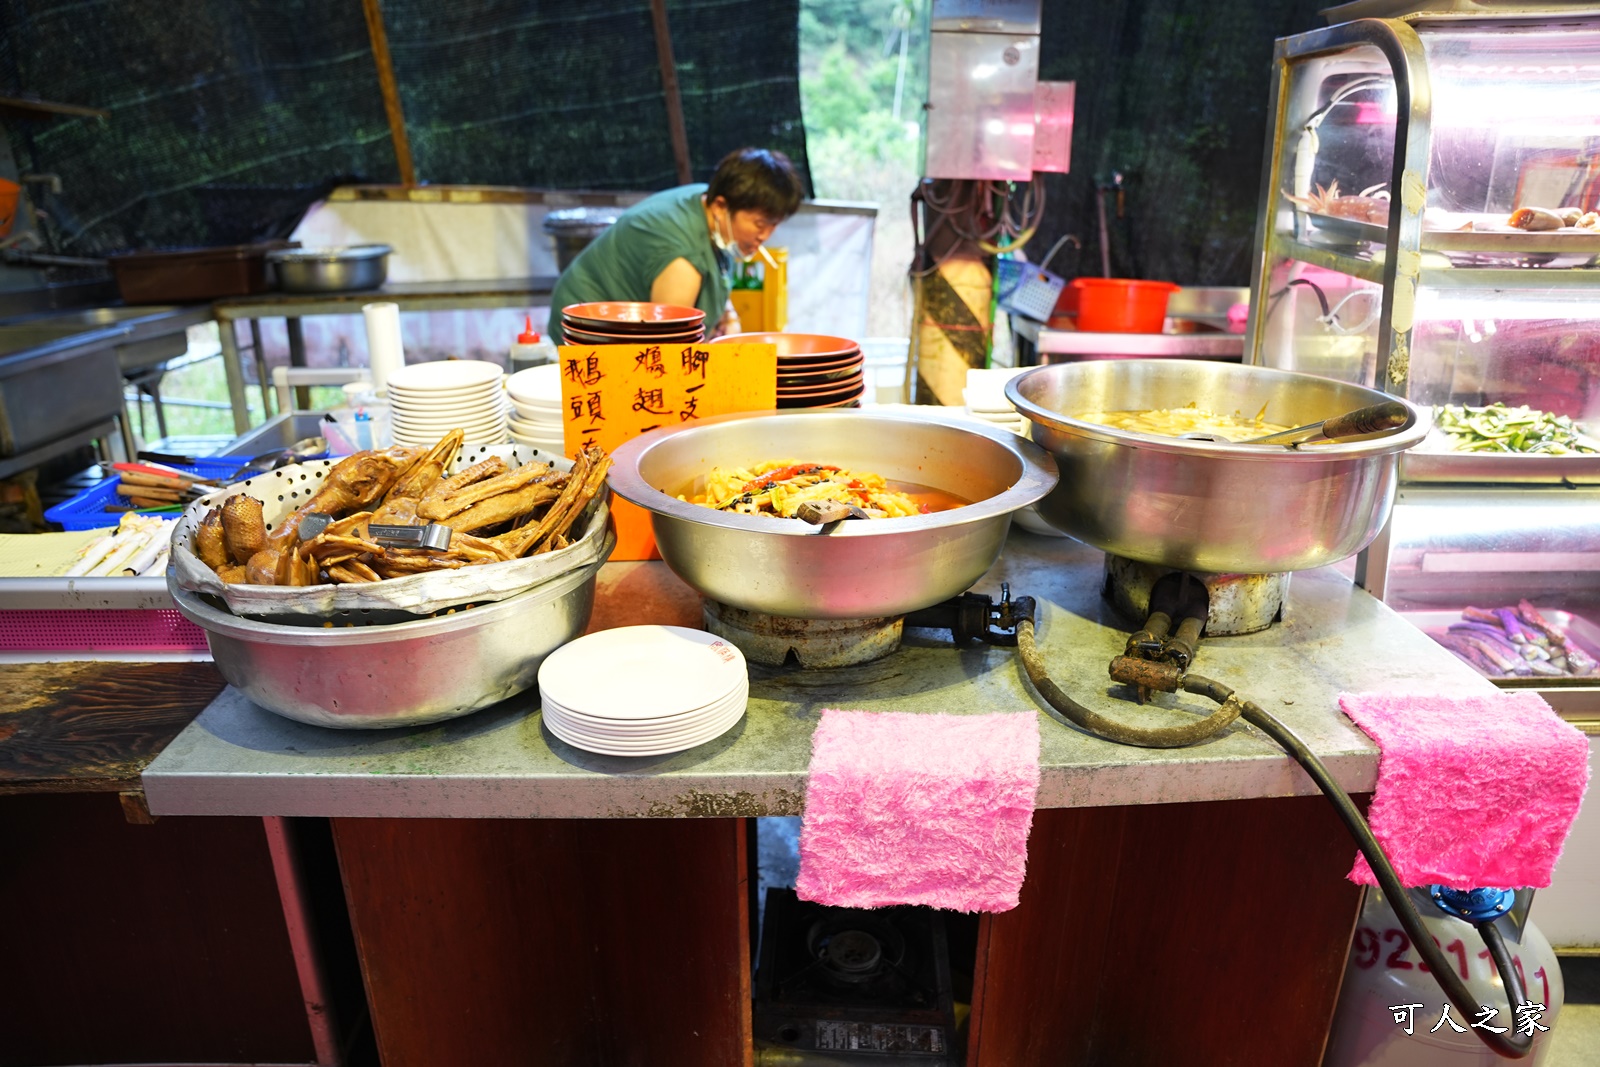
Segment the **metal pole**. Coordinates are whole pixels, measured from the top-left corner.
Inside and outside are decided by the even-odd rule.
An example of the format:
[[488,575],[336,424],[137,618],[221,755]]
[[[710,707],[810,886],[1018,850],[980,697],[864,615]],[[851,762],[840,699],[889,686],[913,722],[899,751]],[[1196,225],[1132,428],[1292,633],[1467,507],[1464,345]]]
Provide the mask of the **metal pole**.
[[342,1062],[336,1022],[318,955],[315,935],[311,927],[307,895],[295,848],[284,817],[266,816],[262,820],[303,1000],[317,1064],[321,1067],[338,1067]]
[[218,313],[219,339],[236,435],[242,435],[251,428],[244,378],[235,332],[235,319]]
[[387,42],[380,0],[363,0],[363,7],[369,32],[372,53],[376,67],[401,181],[406,186],[415,186],[417,182],[396,81]]
[[651,10],[665,99],[670,137],[680,185],[692,181],[692,169],[683,110],[665,5],[665,0],[651,0]]

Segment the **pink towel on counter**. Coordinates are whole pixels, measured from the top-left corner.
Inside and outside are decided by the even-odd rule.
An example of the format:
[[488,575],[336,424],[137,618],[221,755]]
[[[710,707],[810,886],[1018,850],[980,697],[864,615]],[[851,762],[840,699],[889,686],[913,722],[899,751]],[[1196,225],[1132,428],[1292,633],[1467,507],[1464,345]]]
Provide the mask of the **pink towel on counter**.
[[[1559,718],[1537,692],[1507,691],[1483,696],[1348,694],[1340,696],[1341,709],[1381,747],[1376,791],[1367,818],[1404,886],[1505,887],[1547,887],[1568,831],[1579,810],[1589,777],[1587,741],[1581,732]],[[1365,858],[1358,853],[1349,880],[1364,885],[1378,884]]]
[[865,908],[914,903],[959,911],[1004,911],[1016,907],[1025,872],[1027,843],[1039,782],[1039,728],[1034,712],[967,715],[863,712],[826,709],[814,734],[801,837],[797,895],[826,905]]

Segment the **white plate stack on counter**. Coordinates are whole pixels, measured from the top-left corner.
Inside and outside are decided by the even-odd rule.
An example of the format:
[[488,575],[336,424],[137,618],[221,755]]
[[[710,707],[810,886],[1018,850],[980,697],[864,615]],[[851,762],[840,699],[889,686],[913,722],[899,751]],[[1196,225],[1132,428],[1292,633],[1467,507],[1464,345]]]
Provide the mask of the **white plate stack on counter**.
[[513,374],[506,382],[506,392],[512,408],[508,427],[514,442],[539,448],[559,454],[563,453],[563,414],[561,408],[560,363],[553,363],[534,367]]
[[507,443],[507,410],[502,386],[503,370],[497,363],[485,361],[449,360],[407,365],[389,373],[386,384],[392,434],[396,445],[430,447],[457,427],[464,431],[464,445]]
[[672,626],[640,625],[597,631],[560,647],[542,662],[537,676],[544,721],[552,735],[578,749],[613,756],[655,756],[687,750],[718,738],[742,720],[748,700],[749,684],[745,657],[734,645],[704,631]]
[[1005,395],[1005,386],[1010,379],[1033,367],[1009,368],[968,369],[963,397],[966,412],[974,417],[1012,431],[1022,436],[1029,436],[1028,420],[1019,413]]

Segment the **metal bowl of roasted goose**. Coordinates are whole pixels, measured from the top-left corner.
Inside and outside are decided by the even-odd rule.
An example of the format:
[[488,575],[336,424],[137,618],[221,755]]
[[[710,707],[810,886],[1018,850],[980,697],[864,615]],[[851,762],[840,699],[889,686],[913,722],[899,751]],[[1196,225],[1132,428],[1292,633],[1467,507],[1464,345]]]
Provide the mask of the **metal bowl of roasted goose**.
[[797,618],[852,619],[899,615],[934,604],[968,589],[998,558],[1014,513],[1044,496],[1056,482],[1055,465],[1043,450],[1006,429],[866,411],[822,409],[720,416],[642,435],[618,447],[609,481],[617,495],[650,511],[656,543],[664,561],[693,588],[715,601],[744,610]]
[[[1398,456],[1425,437],[1430,423],[1414,406],[1372,389],[1313,375],[1242,365],[1190,360],[1118,360],[1051,365],[1023,374],[1007,383],[1006,395],[1032,424],[1033,439],[1055,457],[1062,473],[1057,488],[1039,504],[1040,515],[1067,534],[1114,555],[1146,563],[1211,573],[1275,573],[1325,566],[1355,554],[1372,541],[1387,521],[1396,493]],[[1380,407],[1399,416],[1380,430],[1327,440],[1316,429],[1349,414]]]
[[531,686],[543,656],[584,629],[592,605],[594,578],[616,542],[603,487],[610,457],[595,449],[571,460],[513,446],[483,446],[463,454],[458,431],[431,449],[390,448],[275,470],[213,493],[191,505],[174,530],[169,588],[181,613],[206,630],[214,659],[226,679],[268,710],[318,725],[367,727],[407,725],[465,714]]

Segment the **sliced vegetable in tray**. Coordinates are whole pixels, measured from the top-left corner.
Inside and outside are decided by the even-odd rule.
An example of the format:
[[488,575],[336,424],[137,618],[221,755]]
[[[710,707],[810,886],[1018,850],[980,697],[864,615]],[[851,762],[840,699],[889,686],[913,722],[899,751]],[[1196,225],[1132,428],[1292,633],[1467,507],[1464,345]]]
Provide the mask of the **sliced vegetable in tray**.
[[1589,436],[1567,416],[1560,416],[1524,406],[1509,407],[1501,402],[1481,407],[1445,405],[1436,410],[1436,426],[1447,435],[1451,446],[1455,451],[1518,454],[1538,454],[1555,456],[1600,454],[1600,440]]
[[1523,676],[1594,677],[1600,669],[1594,657],[1577,645],[1563,629],[1552,623],[1525,599],[1516,605],[1491,609],[1468,607],[1461,612],[1461,620],[1449,625],[1445,633],[1432,635],[1434,640],[1483,673],[1493,677]]

